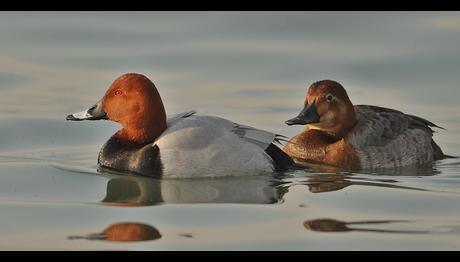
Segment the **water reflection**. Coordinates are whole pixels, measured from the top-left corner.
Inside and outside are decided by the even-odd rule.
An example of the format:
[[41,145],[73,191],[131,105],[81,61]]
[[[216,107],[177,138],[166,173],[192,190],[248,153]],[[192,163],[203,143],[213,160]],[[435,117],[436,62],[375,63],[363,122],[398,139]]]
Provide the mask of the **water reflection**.
[[416,234],[431,233],[428,231],[404,230],[394,230],[371,228],[367,228],[351,227],[357,225],[372,225],[379,224],[404,223],[410,223],[410,221],[404,220],[384,220],[362,221],[347,222],[331,219],[316,219],[314,220],[308,220],[303,223],[303,226],[308,230],[320,232],[347,232],[354,231],[367,232],[390,233],[401,233],[408,234],[406,233]]
[[282,186],[282,182],[278,181],[271,176],[260,176],[240,178],[236,177],[222,178],[166,179],[156,179],[139,176],[122,176],[104,173],[112,178],[107,183],[106,195],[101,202],[106,205],[129,206],[140,206],[155,205],[165,203],[229,203],[252,204],[272,204],[280,202],[288,189]]
[[[100,201],[105,205],[128,206],[141,206],[156,205],[166,203],[229,203],[252,204],[273,204],[282,202],[285,195],[293,185],[305,185],[311,193],[319,193],[337,191],[353,185],[358,186],[368,186],[422,191],[430,191],[427,189],[396,185],[399,181],[395,179],[385,179],[378,176],[366,176],[361,174],[347,173],[304,173],[304,176],[293,181],[291,177],[269,175],[263,176],[243,177],[178,179],[156,179],[147,177],[131,175],[123,175],[103,170],[101,174],[110,178],[107,184],[105,197]],[[430,174],[426,170],[425,175]]]
[[71,240],[76,239],[96,240],[115,241],[123,242],[132,241],[142,241],[155,240],[161,238],[161,234],[155,227],[145,224],[139,223],[126,222],[120,223],[113,224],[108,227],[103,231],[99,233],[95,233],[89,234],[85,236],[70,236],[67,238]]
[[[440,160],[442,161],[438,161],[424,165],[418,166],[417,165],[411,166],[407,166],[391,168],[387,168],[364,170],[360,171],[360,173],[365,174],[375,175],[396,176],[431,176],[440,174],[441,172],[437,167],[441,164],[445,162],[445,160]],[[342,173],[345,171],[343,169],[336,167],[317,164],[305,162],[297,162],[300,168],[301,168],[308,172],[315,173]]]
[[[337,191],[353,185],[358,186],[370,186],[379,187],[424,191],[432,191],[430,190],[421,188],[397,185],[401,181],[396,177],[409,176],[407,177],[424,176],[432,176],[440,174],[442,172],[438,168],[436,163],[424,166],[415,166],[403,167],[392,169],[370,170],[358,173],[346,172],[338,168],[327,166],[308,163],[302,163],[302,171],[306,173],[307,179],[299,179],[287,186],[298,185],[306,185],[311,193],[319,193]],[[391,176],[391,178],[385,178],[382,176]]]
[[326,192],[337,191],[345,188],[352,185],[361,186],[369,186],[390,188],[403,189],[424,191],[428,191],[430,190],[419,188],[413,187],[401,186],[394,184],[398,182],[397,180],[389,179],[380,179],[376,178],[374,179],[359,177],[353,174],[343,173],[337,173],[335,174],[312,174],[308,179],[301,181],[297,182],[297,184],[302,184],[307,186],[309,191],[313,193],[321,193]]

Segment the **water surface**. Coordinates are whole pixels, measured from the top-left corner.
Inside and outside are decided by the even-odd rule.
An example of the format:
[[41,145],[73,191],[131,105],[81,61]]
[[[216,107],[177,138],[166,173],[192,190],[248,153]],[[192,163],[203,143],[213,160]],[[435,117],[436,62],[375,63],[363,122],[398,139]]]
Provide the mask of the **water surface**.
[[245,178],[159,180],[98,171],[96,160],[100,147],[120,126],[106,121],[88,122],[65,122],[65,116],[94,104],[118,75],[127,72],[143,73],[153,80],[160,92],[168,114],[194,109],[203,114],[212,114],[291,137],[302,130],[301,126],[289,127],[283,124],[301,109],[307,85],[321,79],[335,79],[344,85],[353,103],[385,106],[423,117],[447,129],[436,131],[434,138],[447,154],[460,155],[460,124],[458,99],[460,95],[460,14],[456,12],[200,12],[0,12],[0,195],[0,250],[355,250],[460,250],[460,159],[446,159],[425,167],[410,167],[398,170],[354,173],[335,171],[317,167]]

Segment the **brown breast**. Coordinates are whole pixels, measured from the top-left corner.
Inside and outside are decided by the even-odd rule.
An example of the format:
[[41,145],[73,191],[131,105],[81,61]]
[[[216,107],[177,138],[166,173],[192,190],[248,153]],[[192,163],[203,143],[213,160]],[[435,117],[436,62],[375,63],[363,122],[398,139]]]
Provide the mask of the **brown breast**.
[[349,169],[359,169],[361,168],[358,156],[354,148],[343,139],[337,139],[326,134],[326,133],[316,130],[307,130],[294,137],[287,143],[283,149],[288,155],[295,159],[308,162],[324,164]]

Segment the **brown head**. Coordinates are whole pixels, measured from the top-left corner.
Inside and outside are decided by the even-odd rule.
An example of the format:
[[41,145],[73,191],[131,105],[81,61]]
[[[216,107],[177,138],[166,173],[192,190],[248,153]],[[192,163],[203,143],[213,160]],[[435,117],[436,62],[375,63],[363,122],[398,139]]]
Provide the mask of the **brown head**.
[[317,129],[337,138],[341,138],[356,124],[356,116],[353,105],[350,100],[345,90],[341,84],[335,81],[329,80],[323,80],[314,83],[308,88],[303,109],[298,116],[284,122],[289,125],[307,125],[307,129]]
[[166,113],[160,96],[154,84],[148,78],[143,75],[135,73],[128,73],[117,78],[110,86],[101,100],[88,110],[77,113],[67,116],[67,120],[72,120],[76,121],[83,120],[92,120],[107,119],[119,123],[124,127],[116,134],[121,140],[142,144],[151,142],[157,138],[166,128]]
[[104,230],[103,235],[107,241],[140,241],[153,240],[161,238],[160,232],[155,228],[149,225],[138,223],[118,223],[110,226]]
[[89,234],[85,236],[69,236],[68,238],[72,240],[75,239],[100,240],[125,242],[132,241],[144,241],[160,239],[162,236],[160,232],[154,227],[146,224],[138,223],[126,222],[124,223],[119,223],[113,224],[108,227],[102,232]]

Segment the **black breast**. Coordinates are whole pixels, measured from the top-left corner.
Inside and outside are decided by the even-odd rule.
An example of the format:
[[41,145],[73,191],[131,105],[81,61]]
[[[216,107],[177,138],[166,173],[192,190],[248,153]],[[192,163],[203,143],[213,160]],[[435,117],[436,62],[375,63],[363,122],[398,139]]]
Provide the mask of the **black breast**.
[[98,164],[102,167],[123,172],[128,172],[158,178],[162,176],[162,165],[160,157],[160,150],[158,146],[152,143],[146,144],[139,144],[122,141],[113,135],[105,144],[100,151],[98,158]]

